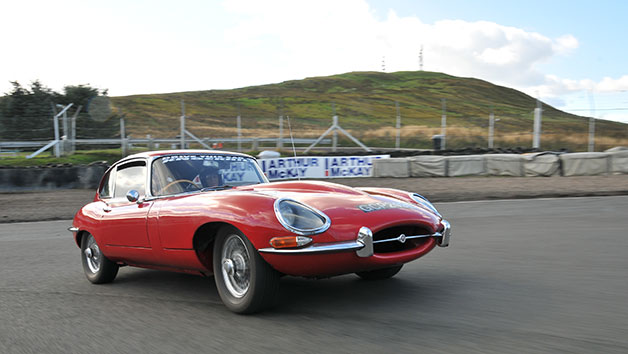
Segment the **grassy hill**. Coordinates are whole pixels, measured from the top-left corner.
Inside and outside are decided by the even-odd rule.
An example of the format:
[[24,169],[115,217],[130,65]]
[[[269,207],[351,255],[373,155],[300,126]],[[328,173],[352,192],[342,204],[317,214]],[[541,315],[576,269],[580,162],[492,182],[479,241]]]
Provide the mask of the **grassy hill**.
[[[242,116],[242,132],[244,137],[278,137],[278,114],[289,116],[294,137],[317,137],[330,126],[334,105],[342,127],[370,146],[383,147],[394,147],[396,113],[395,102],[399,103],[402,120],[402,147],[427,148],[431,146],[431,136],[440,133],[442,99],[446,99],[448,147],[487,146],[488,116],[492,109],[498,121],[495,126],[495,147],[532,146],[533,111],[536,106],[535,99],[519,91],[473,78],[461,78],[440,73],[420,71],[391,73],[373,72],[355,72],[325,77],[317,77],[266,85],[229,90],[217,90],[117,97],[112,98],[113,106],[126,115],[127,133],[139,138],[151,133],[152,137],[173,137],[179,133],[180,100],[184,100],[187,119],[186,127],[198,137],[229,138],[236,136],[236,115]],[[542,147],[546,149],[568,148],[575,151],[587,150],[588,118],[566,113],[543,104]],[[596,151],[618,145],[628,145],[628,125],[609,121],[596,121]],[[354,145],[347,139],[340,139],[343,146]],[[284,136],[288,136],[287,121],[284,121]]]

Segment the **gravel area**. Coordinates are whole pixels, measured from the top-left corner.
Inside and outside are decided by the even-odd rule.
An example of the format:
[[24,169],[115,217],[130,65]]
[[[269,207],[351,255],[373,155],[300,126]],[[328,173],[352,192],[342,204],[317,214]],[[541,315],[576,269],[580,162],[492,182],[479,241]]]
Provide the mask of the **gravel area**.
[[[473,200],[587,196],[628,195],[628,174],[607,176],[551,177],[465,177],[443,178],[367,178],[335,179],[334,182],[356,187],[363,186],[396,188],[420,193],[435,202],[443,202]],[[7,193],[0,193],[0,223],[30,221],[71,219],[79,208],[93,199],[95,191],[91,190],[72,189],[63,190]]]

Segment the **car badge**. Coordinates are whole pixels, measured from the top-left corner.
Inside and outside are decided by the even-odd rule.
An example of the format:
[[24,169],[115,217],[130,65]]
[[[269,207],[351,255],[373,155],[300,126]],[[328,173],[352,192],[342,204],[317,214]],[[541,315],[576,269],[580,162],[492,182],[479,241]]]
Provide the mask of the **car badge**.
[[401,234],[398,238],[399,242],[401,243],[405,243],[406,241],[406,236],[405,234]]

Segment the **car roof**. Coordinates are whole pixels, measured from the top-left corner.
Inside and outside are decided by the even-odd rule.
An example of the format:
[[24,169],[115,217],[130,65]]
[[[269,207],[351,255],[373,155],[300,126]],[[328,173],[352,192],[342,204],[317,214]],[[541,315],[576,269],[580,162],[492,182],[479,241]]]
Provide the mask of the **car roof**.
[[186,149],[177,149],[175,150],[165,150],[149,151],[130,155],[114,163],[114,165],[125,161],[134,159],[139,158],[145,158],[165,156],[169,155],[192,154],[218,154],[225,155],[238,156],[250,158],[254,158],[253,156],[241,153],[219,150],[204,150],[200,149],[196,150]]

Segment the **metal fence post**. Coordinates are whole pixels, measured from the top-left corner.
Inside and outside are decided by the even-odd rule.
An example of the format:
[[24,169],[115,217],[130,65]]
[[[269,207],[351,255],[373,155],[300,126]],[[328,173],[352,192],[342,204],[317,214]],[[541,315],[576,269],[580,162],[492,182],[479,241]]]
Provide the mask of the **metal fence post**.
[[541,108],[535,108],[534,111],[534,124],[533,129],[534,127],[533,140],[533,148],[537,148],[536,149],[540,148],[540,141],[541,121],[542,117],[541,116]]
[[76,120],[82,108],[82,105],[80,105],[74,114],[71,119],[71,146],[70,153],[74,155],[76,148]]
[[493,138],[494,134],[494,114],[492,111],[489,116],[489,121],[488,140],[488,148],[491,149],[493,148],[494,142]]
[[62,117],[63,134],[61,143],[62,155],[66,155],[68,150],[69,129],[68,125],[68,121],[67,110],[65,110]]
[[56,157],[59,158],[61,155],[59,144],[60,139],[59,138],[59,129],[58,116],[54,114],[53,121],[53,126],[54,130],[55,140],[57,143],[54,147],[54,152]]
[[278,150],[284,149],[283,148],[283,115],[279,115],[279,138],[277,141],[276,146]]
[[595,117],[594,119],[595,113],[595,105],[594,98],[593,94],[591,90],[589,90],[588,95],[589,96],[591,116],[589,119],[588,142],[588,152],[594,152],[595,150]]
[[396,149],[400,149],[400,139],[401,121],[400,110],[398,101],[395,102],[397,116],[396,117],[396,138],[395,145]]
[[[333,128],[332,137],[332,152],[336,152],[337,150],[337,145],[338,137],[337,130]],[[335,103],[332,103],[333,116],[332,119],[332,127],[337,127],[338,125],[338,117],[336,113]]]
[[446,113],[446,99],[442,98],[442,107],[441,128],[441,132],[442,138],[441,145],[441,149],[445,149],[446,147],[446,139],[447,141],[446,134],[446,122],[447,118]]
[[184,100],[181,100],[181,109],[182,113],[180,119],[180,147],[181,149],[185,149],[185,111]]
[[125,123],[124,118],[120,117],[120,132],[121,138],[120,136],[121,142],[121,149],[122,157],[128,156],[127,155],[127,142],[125,136]]
[[[336,129],[334,129],[332,135],[332,152],[336,152],[337,150],[338,134]],[[337,127],[338,125],[338,117],[339,116],[335,115],[332,117],[333,121],[332,126]]]
[[241,140],[242,135],[241,132],[241,119],[240,106],[238,103],[237,127],[237,151],[240,152],[242,151]]

